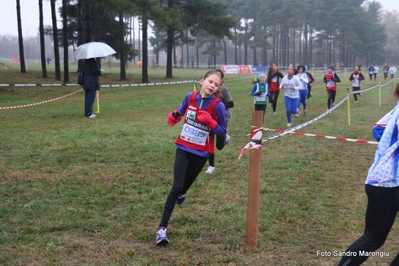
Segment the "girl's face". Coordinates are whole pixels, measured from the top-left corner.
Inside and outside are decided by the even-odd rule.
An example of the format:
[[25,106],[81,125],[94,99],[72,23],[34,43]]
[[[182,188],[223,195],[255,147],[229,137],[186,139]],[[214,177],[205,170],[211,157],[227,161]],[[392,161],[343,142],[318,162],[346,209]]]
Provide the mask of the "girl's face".
[[298,70],[298,73],[303,73],[303,68],[301,66]]
[[201,79],[200,81],[201,91],[201,95],[206,96],[210,96],[215,93],[219,88],[221,83],[221,79],[219,75],[215,74],[210,74],[209,76],[204,79]]
[[358,66],[355,66],[354,68],[354,72],[356,72],[356,74],[359,70]]
[[278,70],[278,66],[276,64],[272,64],[272,67],[273,71],[277,71]]
[[330,68],[328,70],[329,75],[330,74],[334,71]]
[[260,83],[266,83],[266,76],[261,76],[260,79]]
[[291,76],[294,74],[294,70],[292,66],[289,66],[287,70],[288,75]]

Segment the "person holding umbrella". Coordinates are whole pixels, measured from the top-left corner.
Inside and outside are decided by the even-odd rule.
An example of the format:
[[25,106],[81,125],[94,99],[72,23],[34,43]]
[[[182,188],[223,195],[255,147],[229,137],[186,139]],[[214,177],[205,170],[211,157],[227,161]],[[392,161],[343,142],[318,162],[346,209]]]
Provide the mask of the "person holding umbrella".
[[85,59],[84,64],[83,72],[81,73],[83,76],[83,80],[82,84],[85,91],[84,114],[84,118],[94,118],[97,116],[92,113],[93,105],[96,98],[97,92],[100,88],[99,81],[99,77],[103,71],[99,67],[95,59],[109,56],[116,53],[116,51],[108,45],[104,43],[100,42],[91,42],[80,45],[74,52],[76,60]]
[[97,92],[100,88],[99,81],[99,77],[101,74],[101,70],[98,65],[94,58],[84,60],[83,77],[83,89],[85,90],[84,113],[84,118],[94,118],[97,116],[93,112],[93,106],[96,96]]

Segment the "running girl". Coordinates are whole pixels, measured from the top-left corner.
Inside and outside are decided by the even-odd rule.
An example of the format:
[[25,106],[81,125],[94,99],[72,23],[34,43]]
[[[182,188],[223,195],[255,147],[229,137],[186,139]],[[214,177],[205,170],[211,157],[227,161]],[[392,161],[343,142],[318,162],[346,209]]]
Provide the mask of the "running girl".
[[340,78],[338,76],[334,71],[334,66],[330,65],[332,66],[329,66],[328,70],[323,79],[324,83],[326,83],[326,87],[328,98],[327,104],[328,106],[327,112],[330,113],[331,113],[331,107],[334,107],[335,103],[335,99],[337,87],[336,83],[339,82],[340,82]]
[[[366,79],[365,78],[361,72],[359,71],[359,67],[357,66],[354,67],[354,71],[351,75],[349,79],[351,82],[352,80],[352,87],[354,92],[356,91],[360,91],[361,89],[362,80]],[[356,103],[358,102],[357,97],[357,95],[360,95],[360,93],[354,93],[353,95]]]
[[292,123],[291,116],[291,114],[295,114],[299,111],[298,107],[299,97],[299,90],[300,90],[304,89],[299,79],[294,75],[294,71],[295,71],[293,66],[289,66],[287,70],[287,74],[282,80],[282,82],[280,86],[280,89],[285,89],[285,95],[284,99],[286,110],[287,122],[287,127],[291,127]]
[[302,85],[303,89],[299,91],[299,95],[298,110],[297,116],[299,116],[300,106],[301,102],[303,106],[303,113],[305,117],[307,114],[307,105],[306,101],[308,94],[308,85],[309,81],[308,76],[306,72],[305,67],[304,65],[299,65],[297,68],[297,73],[296,75],[300,81]]
[[273,111],[273,115],[276,115],[277,102],[280,91],[279,85],[279,80],[283,78],[284,77],[282,73],[278,70],[278,64],[274,62],[271,68],[268,72],[267,78],[267,82],[269,86],[269,102],[271,105]]
[[253,87],[251,93],[252,96],[256,96],[254,98],[254,110],[257,111],[263,111],[263,119],[264,121],[265,110],[266,112],[267,100],[267,96],[269,93],[269,88],[267,83],[266,82],[266,76],[264,73],[260,73],[258,77],[258,81]]
[[217,93],[221,84],[221,78],[219,73],[213,70],[206,73],[200,81],[201,88],[199,92],[193,92],[188,94],[180,106],[177,110],[169,114],[167,120],[169,125],[173,126],[179,122],[183,116],[185,116],[182,130],[175,142],[177,148],[174,163],[174,179],[172,187],[165,204],[162,218],[156,236],[156,244],[166,244],[170,242],[167,236],[167,227],[176,203],[179,205],[183,203],[186,197],[186,193],[204,166],[210,154],[214,154],[214,135],[225,139],[226,134],[226,123],[225,106],[215,94]]

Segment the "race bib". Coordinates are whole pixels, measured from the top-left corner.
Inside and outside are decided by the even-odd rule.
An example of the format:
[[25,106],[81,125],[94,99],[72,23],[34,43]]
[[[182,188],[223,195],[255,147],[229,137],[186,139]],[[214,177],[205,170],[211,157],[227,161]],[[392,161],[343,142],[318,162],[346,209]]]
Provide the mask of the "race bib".
[[328,81],[327,83],[327,87],[334,87],[335,83],[334,81]]
[[182,130],[180,134],[180,138],[187,142],[203,146],[205,146],[207,140],[209,135],[209,128],[204,125],[189,118],[188,118],[183,126]]

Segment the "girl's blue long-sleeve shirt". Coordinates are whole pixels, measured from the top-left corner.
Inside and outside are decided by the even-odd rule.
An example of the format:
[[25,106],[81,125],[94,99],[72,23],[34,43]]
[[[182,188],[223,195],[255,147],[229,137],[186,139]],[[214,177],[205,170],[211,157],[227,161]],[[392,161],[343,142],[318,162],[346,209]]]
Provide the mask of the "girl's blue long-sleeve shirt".
[[399,145],[398,141],[399,137],[398,129],[399,127],[399,103],[397,103],[396,107],[377,122],[373,128],[372,132],[374,137],[379,143],[376,151],[373,165],[370,167],[365,184],[381,187],[399,187]]
[[[211,131],[215,134],[220,137],[225,137],[227,129],[226,116],[225,106],[221,100],[215,106],[215,111],[218,117],[218,125]],[[198,107],[202,110],[207,108],[216,96],[212,94],[210,97],[204,98],[202,96],[199,92],[196,97],[196,103]],[[187,94],[182,103],[177,110],[182,116],[185,114],[192,92]],[[209,153],[192,149],[181,145],[175,145],[180,149],[196,154],[203,157],[209,157]]]

